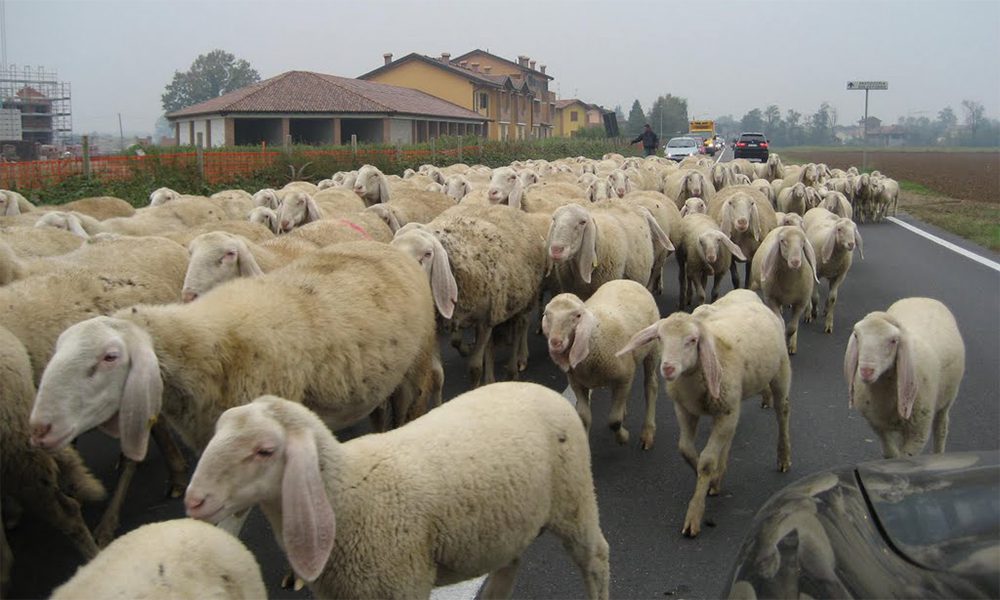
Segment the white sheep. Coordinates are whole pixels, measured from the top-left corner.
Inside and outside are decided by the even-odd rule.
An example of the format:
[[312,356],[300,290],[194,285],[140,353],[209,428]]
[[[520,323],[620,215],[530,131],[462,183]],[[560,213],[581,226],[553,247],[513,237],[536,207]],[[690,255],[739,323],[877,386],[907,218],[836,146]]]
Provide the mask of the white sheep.
[[655,256],[654,244],[659,244],[670,251],[674,249],[667,235],[648,211],[642,208],[614,203],[603,203],[588,209],[576,203],[563,206],[554,211],[546,245],[560,291],[570,292],[587,299],[603,284],[614,279],[629,279],[646,286],[650,283]]
[[637,368],[642,363],[646,406],[645,418],[640,438],[643,451],[653,447],[656,427],[655,416],[658,385],[656,366],[659,349],[655,343],[626,355],[616,357],[615,352],[626,344],[633,335],[657,321],[660,315],[655,300],[647,289],[634,281],[616,280],[603,284],[585,303],[573,294],[561,294],[554,297],[545,307],[542,320],[542,329],[547,338],[550,358],[565,372],[576,397],[576,407],[585,428],[589,433],[591,424],[591,393],[594,388],[610,386],[612,398],[609,425],[620,444],[628,444],[629,434],[623,423],[628,399]]
[[58,206],[63,211],[82,213],[100,220],[117,217],[126,217],[133,216],[136,212],[134,207],[126,201],[116,197],[107,196],[81,198]]
[[271,231],[277,234],[281,231],[278,217],[274,210],[265,206],[258,206],[251,210],[248,216],[248,222],[262,224]]
[[442,193],[412,189],[402,190],[397,190],[390,202],[375,204],[364,210],[377,214],[394,233],[408,223],[428,223],[444,211],[455,206],[455,201],[450,197]]
[[682,218],[683,241],[677,252],[680,285],[679,306],[683,310],[697,297],[696,305],[704,303],[707,299],[706,289],[708,275],[713,276],[712,301],[717,299],[722,278],[730,269],[732,259],[747,260],[741,249],[720,229],[718,223],[709,215],[697,213],[690,213]]
[[[806,229],[807,236],[817,255],[817,279],[824,278],[828,280],[829,290],[825,310],[825,323],[824,332],[833,333],[834,308],[838,298],[839,287],[843,282],[852,263],[854,247],[858,249],[863,260],[863,241],[856,224],[849,218],[837,218],[831,213],[832,219],[813,220]],[[820,296],[820,287],[817,283],[813,289],[810,314],[810,320],[817,318]],[[820,207],[809,212],[822,210]]]
[[765,302],[780,319],[783,306],[791,306],[791,312],[786,329],[786,334],[789,354],[797,353],[797,332],[800,318],[809,306],[812,298],[814,284],[819,283],[816,273],[817,264],[814,250],[804,230],[795,226],[782,226],[774,229],[765,237],[752,261],[750,289],[761,292]]
[[252,201],[256,207],[265,207],[276,211],[281,201],[277,191],[271,188],[265,188],[255,192],[252,196]]
[[692,197],[697,197],[709,202],[716,191],[711,182],[704,173],[696,169],[681,169],[670,174],[664,182],[664,193],[675,201],[679,210],[684,204],[685,200]]
[[[188,516],[216,522],[234,512],[260,505],[294,568],[319,597],[382,598],[429,597],[432,588],[491,573],[484,597],[509,597],[521,556],[542,530],[557,535],[582,573],[589,598],[609,597],[609,547],[600,530],[587,437],[573,408],[557,393],[532,383],[499,383],[464,394],[406,426],[386,434],[338,442],[322,422],[306,408],[270,395],[223,414],[194,474],[185,499]],[[382,492],[393,489],[391,502]]]
[[55,600],[75,600],[81,598],[202,598],[241,600],[266,597],[266,591],[258,564],[252,553],[234,536],[218,528],[193,519],[176,519],[142,526],[115,540],[92,561],[77,571],[69,581],[55,589],[51,598]]
[[[699,533],[704,512],[706,495],[718,495],[739,417],[741,401],[761,393],[765,404],[774,406],[778,425],[777,468],[783,473],[791,467],[789,428],[791,368],[784,341],[781,321],[748,290],[734,290],[719,300],[709,309],[702,309],[695,315],[677,312],[637,333],[618,353],[622,354],[657,340],[662,348],[660,368],[666,382],[667,395],[673,400],[680,428],[679,451],[698,476],[695,491],[689,504],[682,532],[692,538]],[[707,443],[699,456],[694,445],[700,416],[711,416],[713,422]]]
[[445,187],[444,193],[450,197],[456,202],[461,201],[465,196],[473,191],[473,185],[469,178],[464,175],[458,174],[450,175],[445,179],[444,187]]
[[98,552],[98,547],[83,518],[79,501],[99,501],[105,498],[105,488],[86,468],[75,448],[66,447],[55,453],[49,453],[30,445],[29,417],[35,393],[31,364],[27,352],[20,340],[5,328],[0,327],[0,432],[0,481],[4,496],[11,499],[69,538],[84,559],[92,559]]
[[840,217],[851,219],[853,216],[853,209],[849,201],[845,195],[837,191],[828,191],[822,195],[822,199],[817,206],[826,209]]
[[[777,224],[775,212],[766,196],[758,190],[748,185],[732,185],[717,192],[709,203],[708,214],[718,222],[720,230],[728,236],[738,246],[747,259],[743,282],[743,287],[748,287],[750,276],[750,263],[761,241]],[[740,287],[736,265],[731,263],[730,268],[734,288]]]
[[169,187],[160,187],[149,194],[149,206],[158,206],[177,199],[182,195]]
[[670,241],[669,247],[659,243],[654,243],[654,259],[651,278],[647,287],[652,292],[661,296],[663,292],[663,268],[669,256],[683,240],[682,217],[674,202],[660,192],[648,190],[639,190],[627,193],[621,200],[622,203],[647,209]]
[[949,427],[949,412],[956,398],[965,368],[965,349],[963,340],[954,317],[944,304],[931,298],[907,298],[895,302],[884,312],[871,312],[855,325],[845,353],[844,372],[849,388],[850,406],[858,408],[880,439],[884,457],[912,456],[922,452],[933,427],[933,452],[944,453]]
[[803,216],[807,210],[812,207],[807,205],[807,197],[806,186],[801,183],[795,183],[793,186],[786,187],[779,192],[777,196],[777,210],[786,213],[795,213]]
[[30,202],[20,193],[9,190],[0,189],[0,216],[10,217],[33,211],[35,206]]
[[682,217],[688,214],[708,214],[708,209],[706,203],[701,198],[694,197],[686,199],[683,206],[680,210],[680,214]]
[[385,175],[375,166],[366,164],[361,167],[358,171],[353,187],[354,192],[365,201],[367,207],[377,203],[388,202],[391,200],[389,183]]

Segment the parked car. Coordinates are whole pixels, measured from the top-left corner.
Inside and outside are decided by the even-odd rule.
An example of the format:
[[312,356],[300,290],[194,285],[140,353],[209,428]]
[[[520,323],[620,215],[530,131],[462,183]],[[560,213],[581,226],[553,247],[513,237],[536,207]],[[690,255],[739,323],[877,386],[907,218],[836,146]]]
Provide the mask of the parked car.
[[688,156],[699,153],[701,146],[696,138],[684,136],[671,138],[664,147],[664,156],[669,159],[679,161]]
[[743,158],[751,160],[758,160],[762,162],[767,162],[769,153],[768,146],[768,141],[763,133],[751,132],[741,133],[734,145],[734,158],[738,159]]
[[1000,451],[944,454],[875,461],[806,477],[777,493],[759,510],[739,552],[724,596],[731,598],[891,598],[1000,598]]

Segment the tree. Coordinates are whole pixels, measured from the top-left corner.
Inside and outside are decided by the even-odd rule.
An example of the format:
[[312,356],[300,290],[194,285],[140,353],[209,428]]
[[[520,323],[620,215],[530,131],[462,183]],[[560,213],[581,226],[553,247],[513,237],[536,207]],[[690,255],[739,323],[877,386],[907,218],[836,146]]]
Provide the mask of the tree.
[[785,121],[787,129],[787,137],[786,144],[792,146],[801,144],[803,140],[802,126],[800,125],[801,113],[789,108],[786,113]]
[[832,138],[831,117],[830,113],[831,107],[827,102],[822,102],[817,112],[812,115],[810,119],[810,139],[812,143],[823,145],[830,143]]
[[938,122],[945,131],[952,129],[958,124],[958,120],[952,108],[950,106],[942,109],[938,114]]
[[762,111],[758,108],[755,108],[744,115],[741,120],[741,126],[743,131],[756,132],[761,132],[764,128],[764,123]]
[[970,100],[963,100],[962,103],[963,110],[965,111],[965,123],[969,130],[970,137],[975,139],[979,127],[983,120],[985,109],[981,103]]
[[648,121],[661,138],[668,137],[675,133],[687,133],[688,125],[687,99],[668,95],[658,97],[650,110]]
[[172,81],[166,86],[161,98],[164,109],[167,113],[211,99],[260,81],[260,75],[248,62],[222,50],[217,50],[198,56],[186,72],[175,72]]
[[767,106],[763,114],[765,125],[765,133],[770,136],[772,136],[777,128],[780,121],[781,121],[780,110],[777,105],[772,104],[772,105]]
[[631,139],[639,135],[643,130],[646,120],[644,112],[638,99],[636,99],[631,107],[627,121],[626,136]]
[[156,121],[154,127],[154,134],[157,140],[162,137],[173,137],[175,133],[174,126],[168,122],[164,115],[161,115]]

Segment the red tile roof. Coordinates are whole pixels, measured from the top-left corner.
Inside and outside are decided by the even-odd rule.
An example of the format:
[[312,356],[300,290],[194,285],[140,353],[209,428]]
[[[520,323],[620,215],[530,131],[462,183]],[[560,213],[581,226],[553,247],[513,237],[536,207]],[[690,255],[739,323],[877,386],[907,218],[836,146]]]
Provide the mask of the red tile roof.
[[474,112],[418,90],[306,71],[290,71],[204,102],[169,113],[167,117],[171,118],[216,113],[376,113],[381,114],[392,113],[483,121],[484,117]]
[[472,69],[463,67],[455,61],[445,62],[439,59],[416,53],[411,53],[386,65],[381,66],[359,76],[359,80],[366,80],[372,76],[411,60],[416,60],[456,74],[482,85],[498,88],[504,87],[508,84],[516,90],[521,91],[527,90],[531,92],[526,80],[522,78],[513,78],[509,75],[499,74],[487,74],[482,71],[473,71]]
[[504,62],[524,71],[527,71],[550,80],[554,80],[554,77],[538,70],[523,66],[518,63],[491,53],[481,49],[475,49],[452,59],[452,62],[458,62],[469,59],[473,55],[479,53]]

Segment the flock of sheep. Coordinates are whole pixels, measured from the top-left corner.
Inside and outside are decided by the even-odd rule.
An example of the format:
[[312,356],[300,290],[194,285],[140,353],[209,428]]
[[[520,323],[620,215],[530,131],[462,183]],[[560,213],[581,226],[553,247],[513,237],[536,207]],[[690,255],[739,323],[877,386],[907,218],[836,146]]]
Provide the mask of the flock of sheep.
[[[175,497],[182,495],[189,517],[227,525],[256,505],[264,511],[293,569],[320,597],[427,597],[432,587],[492,573],[484,597],[510,596],[520,556],[542,529],[559,536],[583,575],[590,598],[609,596],[609,547],[600,529],[590,461],[591,390],[609,387],[612,399],[608,423],[621,445],[632,438],[623,421],[630,390],[641,365],[646,409],[638,444],[653,447],[660,375],[680,426],[679,450],[698,477],[681,531],[698,536],[708,495],[719,494],[743,400],[758,395],[778,420],[777,467],[790,468],[789,397],[799,321],[818,318],[821,278],[829,280],[824,330],[832,334],[837,292],[863,242],[854,221],[878,220],[895,211],[898,183],[888,178],[814,165],[784,166],[775,153],[763,164],[612,156],[601,159],[530,160],[495,169],[459,164],[387,176],[371,165],[318,183],[294,182],[279,190],[227,190],[205,198],[158,188],[138,211],[117,198],[88,198],[58,207],[35,207],[16,192],[0,191],[0,385],[5,523],[29,509],[66,534],[89,562],[54,597],[178,594],[198,582],[196,595],[263,596],[258,565],[237,539],[189,519],[149,525],[113,541],[122,500],[152,435],[166,460]],[[964,345],[948,309],[934,300],[911,298],[863,318],[850,335],[844,366],[851,399],[881,439],[885,456],[920,453],[933,429],[935,452],[944,451],[950,407],[964,372]],[[106,493],[69,442],[94,427],[120,439],[125,466],[106,512],[93,535],[83,522],[79,502],[102,500]],[[505,377],[515,381],[528,365],[528,340],[539,317],[550,358],[565,374],[577,400],[575,409],[559,394],[533,383],[493,383],[496,348],[510,345]],[[442,403],[444,375],[436,333],[450,331],[452,345],[467,358],[470,392]],[[662,319],[654,297],[664,291],[663,267],[672,252],[679,266],[679,310]],[[368,418],[379,433],[341,443],[330,433]],[[191,480],[172,433],[201,456]],[[699,453],[693,442],[700,417],[713,419],[708,443]],[[3,538],[3,582],[8,582],[12,556]],[[735,289],[720,298],[720,282],[728,277]]]

